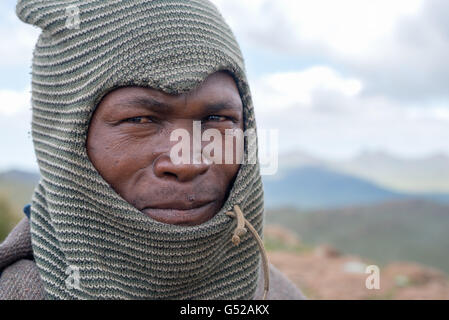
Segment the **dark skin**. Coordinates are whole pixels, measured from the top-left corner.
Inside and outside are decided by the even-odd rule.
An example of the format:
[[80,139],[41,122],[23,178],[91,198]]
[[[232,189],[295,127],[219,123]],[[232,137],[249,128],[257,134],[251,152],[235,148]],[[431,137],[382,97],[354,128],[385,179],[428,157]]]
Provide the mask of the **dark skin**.
[[[226,129],[243,129],[243,111],[242,102],[234,79],[226,72],[217,72],[208,77],[198,88],[186,94],[170,95],[153,89],[138,87],[122,87],[107,94],[98,105],[90,123],[87,142],[87,152],[92,163],[100,174],[122,198],[153,219],[164,223],[189,226],[202,224],[212,218],[222,207],[239,169],[239,163],[221,164],[206,162],[198,164],[173,164],[170,158],[170,150],[178,141],[170,141],[170,133],[176,129],[186,129],[192,136],[192,121],[201,121],[202,130],[213,128],[219,130],[224,137]],[[210,142],[201,142],[203,147]]]

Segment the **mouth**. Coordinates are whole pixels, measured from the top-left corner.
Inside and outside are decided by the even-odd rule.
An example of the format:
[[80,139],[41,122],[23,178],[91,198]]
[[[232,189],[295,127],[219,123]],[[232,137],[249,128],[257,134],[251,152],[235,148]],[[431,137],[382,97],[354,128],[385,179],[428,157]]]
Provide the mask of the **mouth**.
[[213,209],[215,201],[199,201],[191,203],[182,203],[178,202],[154,205],[146,207],[140,211],[155,220],[164,223],[185,226],[191,226],[198,225],[212,218],[215,213]]

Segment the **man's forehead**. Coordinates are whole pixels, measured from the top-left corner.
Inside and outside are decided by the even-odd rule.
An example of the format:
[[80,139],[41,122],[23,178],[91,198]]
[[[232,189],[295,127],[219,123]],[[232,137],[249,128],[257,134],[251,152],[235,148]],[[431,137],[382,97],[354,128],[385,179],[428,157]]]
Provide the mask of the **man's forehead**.
[[105,104],[109,107],[143,107],[155,110],[163,110],[167,112],[176,107],[188,104],[194,104],[200,106],[207,106],[210,111],[218,111],[221,109],[232,109],[238,111],[242,111],[243,105],[237,87],[233,78],[225,72],[218,72],[208,77],[200,86],[189,92],[176,95],[169,94],[162,91],[151,88],[132,86],[118,88],[105,96],[100,104]]

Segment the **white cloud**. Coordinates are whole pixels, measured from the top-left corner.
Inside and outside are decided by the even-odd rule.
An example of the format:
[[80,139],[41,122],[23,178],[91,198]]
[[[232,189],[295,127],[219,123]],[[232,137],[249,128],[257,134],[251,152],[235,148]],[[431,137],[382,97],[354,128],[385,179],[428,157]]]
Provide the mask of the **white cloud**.
[[0,90],[0,148],[1,152],[0,161],[0,171],[2,171],[14,168],[19,168],[31,170],[36,170],[37,166],[31,136],[31,116],[30,89],[20,91]]
[[39,29],[29,25],[25,24],[16,17],[14,13],[9,12],[8,14],[4,13],[1,15],[0,32],[0,37],[2,41],[0,45],[0,66],[19,66],[23,65],[30,66],[31,62],[33,49],[36,43],[39,33]]
[[[436,105],[430,105],[426,108],[405,104],[381,95],[365,95],[359,90],[361,83],[355,79],[345,79],[327,67],[320,67],[294,73],[268,75],[255,82],[252,88],[255,104],[258,126],[263,129],[280,129],[280,150],[303,149],[324,157],[344,158],[353,156],[362,150],[383,150],[406,156],[416,156],[438,152],[449,152],[449,109]],[[303,90],[299,87],[295,90],[295,84],[300,82],[310,86]],[[301,79],[299,82],[287,83],[293,78]],[[316,78],[316,74],[329,75],[326,77]],[[270,90],[273,79],[279,79]],[[317,74],[312,70],[326,70]],[[285,90],[277,90],[282,83]],[[274,103],[280,101],[280,106]]]
[[269,108],[266,110],[274,110],[278,111],[290,107],[295,104],[305,107],[310,106],[312,102],[312,98],[316,92],[328,91],[329,92],[336,92],[345,96],[354,96],[360,92],[362,88],[362,84],[358,79],[352,78],[344,78],[338,74],[331,68],[324,66],[316,66],[297,72],[276,73],[263,76],[252,84],[254,89],[258,94],[254,97],[256,105],[260,108]]
[[283,11],[291,22],[302,41],[312,42],[321,42],[331,50],[344,55],[373,55],[373,45],[381,43],[391,32],[399,18],[403,16],[416,14],[421,5],[422,0],[397,0],[393,1],[387,0],[366,1],[354,0],[344,0],[336,1],[316,0],[314,1],[282,1]]
[[24,111],[31,109],[31,98],[30,87],[22,91],[6,90],[0,88],[0,116],[10,116],[15,115]]
[[[258,124],[262,127],[281,129],[281,149],[302,148],[323,156],[346,157],[353,155],[364,149],[383,150],[406,156],[417,156],[441,151],[449,154],[449,92],[446,87],[449,80],[449,2],[445,0],[377,0],[318,0],[314,1],[264,0],[214,0],[230,24],[239,41],[254,51],[265,51],[287,61],[297,61],[298,66],[286,73],[267,74],[251,80]],[[268,61],[264,62],[257,67],[264,69]],[[334,69],[341,70],[344,74],[338,73]],[[313,65],[322,64],[328,67]]]
[[434,118],[449,122],[449,110],[448,108],[440,107],[436,107],[430,110],[433,117]]
[[395,99],[427,101],[438,96],[449,100],[449,92],[446,85],[449,81],[449,19],[449,2],[445,0],[374,0],[317,0],[313,1],[265,0],[240,1],[236,0],[215,0],[219,7],[234,29],[240,41],[262,50],[268,50],[297,57],[298,61],[314,57],[331,65],[335,65],[362,80],[368,93],[388,95]]
[[[325,0],[301,1],[279,0],[275,1],[267,0],[251,0],[247,1],[229,0],[215,0],[215,2],[236,32],[249,40],[254,33],[267,38],[275,34],[278,38],[283,40],[285,47],[303,47],[303,44],[321,46],[345,55],[373,54],[372,50],[374,45],[390,35],[391,31],[400,18],[406,16],[416,15],[422,6],[423,0],[379,0],[375,1],[367,0]],[[281,28],[275,26],[282,20]]]

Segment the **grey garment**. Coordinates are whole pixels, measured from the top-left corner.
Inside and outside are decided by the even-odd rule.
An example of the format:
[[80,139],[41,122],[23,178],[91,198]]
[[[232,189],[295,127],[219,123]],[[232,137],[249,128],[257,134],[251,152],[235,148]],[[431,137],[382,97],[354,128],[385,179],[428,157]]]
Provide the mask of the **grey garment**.
[[42,285],[37,267],[33,260],[33,254],[31,244],[31,237],[28,219],[24,217],[8,236],[0,245],[0,300],[32,300],[34,299],[41,300],[45,298],[45,293]]
[[0,300],[41,300],[45,299],[45,293],[42,285],[37,267],[34,261],[25,259],[17,261],[4,269],[1,275],[0,282]]
[[[267,300],[305,300],[306,298],[298,288],[282,273],[277,268],[270,264],[269,266],[270,270],[270,275],[269,277],[270,281],[269,292],[268,290]],[[263,290],[264,284],[263,271],[261,267],[260,269],[257,286],[254,299],[257,300],[261,300],[263,297]]]
[[[27,218],[23,218],[20,222],[0,245],[0,300],[41,300],[45,299],[45,292],[41,282],[36,264],[33,260],[29,224]],[[267,298],[269,300],[301,300],[305,298],[298,288],[289,280],[276,268],[270,264],[270,289]],[[262,299],[264,282],[263,271],[260,267],[258,283],[255,295],[256,300]]]

